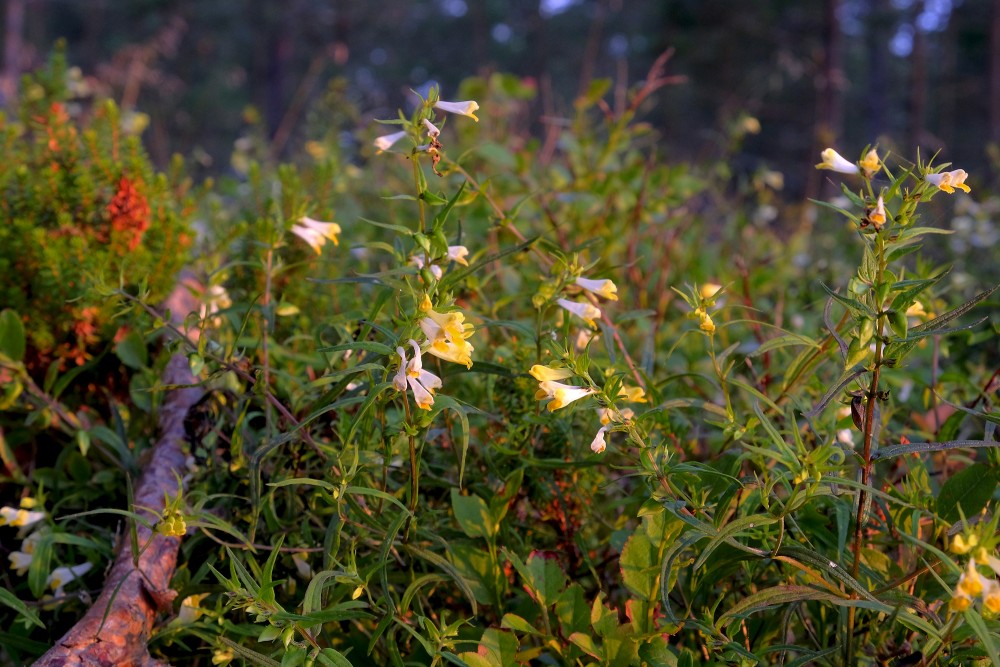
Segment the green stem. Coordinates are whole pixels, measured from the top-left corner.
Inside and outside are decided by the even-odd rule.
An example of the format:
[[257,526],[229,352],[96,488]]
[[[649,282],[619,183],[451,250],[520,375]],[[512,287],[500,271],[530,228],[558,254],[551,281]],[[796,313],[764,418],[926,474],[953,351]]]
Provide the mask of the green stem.
[[[871,485],[872,461],[872,451],[874,436],[876,405],[878,400],[880,373],[883,360],[883,333],[886,315],[883,311],[883,303],[874,303],[877,313],[875,327],[875,352],[872,364],[872,374],[866,396],[866,404],[863,425],[864,440],[862,457],[861,486],[859,490],[854,535],[852,545],[852,577],[858,579],[865,526],[868,516],[870,501],[866,487]],[[851,606],[848,611],[845,657],[845,665],[854,665],[853,647],[856,608]],[[879,285],[883,282],[886,268],[883,237],[877,236],[876,243],[878,251],[877,272],[875,283],[876,294]],[[853,591],[851,597],[856,599],[858,595]]]

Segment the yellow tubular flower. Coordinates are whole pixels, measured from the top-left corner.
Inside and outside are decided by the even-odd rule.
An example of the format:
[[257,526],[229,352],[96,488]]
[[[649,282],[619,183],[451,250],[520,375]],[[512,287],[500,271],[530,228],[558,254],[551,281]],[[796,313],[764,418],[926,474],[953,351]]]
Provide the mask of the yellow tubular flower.
[[595,320],[602,316],[601,310],[589,303],[569,301],[561,298],[556,300],[557,304],[566,310],[582,319],[591,327],[596,327]]
[[966,570],[961,576],[957,585],[956,590],[971,597],[979,596],[982,592],[984,587],[984,580],[978,572],[974,561],[970,560]]
[[822,151],[821,156],[822,162],[815,166],[819,169],[828,169],[839,173],[854,174],[859,173],[860,169],[857,165],[849,161],[830,147]]
[[327,240],[333,241],[334,245],[339,245],[337,235],[341,233],[341,228],[337,223],[331,222],[321,222],[308,217],[303,217],[300,221],[292,226],[291,231],[311,246],[317,254],[321,254],[321,249]]
[[429,410],[433,404],[435,391],[443,385],[441,379],[435,375],[423,369],[420,347],[414,339],[408,340],[414,352],[413,358],[408,361],[403,347],[397,347],[396,351],[400,358],[400,367],[393,379],[393,386],[400,391],[406,391],[407,387],[412,391],[416,404],[420,409]]
[[644,389],[640,387],[622,387],[619,392],[619,396],[624,398],[626,401],[643,403],[647,401],[645,394]]
[[961,533],[954,536],[951,547],[951,551],[956,554],[963,555],[967,553],[972,549],[978,545],[978,537],[974,534],[969,535],[967,540]]
[[[619,421],[614,413],[614,411],[609,408],[598,408],[598,414],[601,425],[607,425],[614,421],[615,422]],[[629,408],[625,408],[618,411],[623,420],[626,420],[634,418],[635,414],[633,410]]]
[[578,277],[575,282],[576,285],[609,300],[618,301],[617,287],[610,279],[595,280]]
[[570,377],[574,374],[570,369],[560,368],[553,368],[536,364],[531,367],[529,374],[539,382],[565,379]]
[[982,594],[984,606],[991,612],[995,614],[1000,612],[1000,585],[993,579],[987,581]]
[[377,137],[373,143],[379,153],[389,150],[393,145],[402,139],[407,136],[407,131],[401,131]]
[[55,568],[48,577],[47,584],[53,589],[55,597],[60,597],[65,594],[63,589],[68,584],[90,571],[93,567],[92,563],[86,562],[75,566]]
[[12,527],[29,527],[37,523],[45,518],[45,513],[40,511],[31,511],[21,508],[5,507],[0,508],[0,526],[9,525]]
[[721,285],[712,283],[706,283],[700,286],[699,293],[701,298],[706,300],[711,299],[722,289]]
[[469,117],[478,123],[478,117],[473,113],[480,108],[477,102],[473,101],[449,102],[440,100],[434,104],[435,108],[449,113],[453,113]]
[[956,188],[962,190],[967,193],[971,192],[969,186],[965,185],[965,181],[968,175],[964,170],[959,169],[951,171],[925,175],[925,180],[929,183],[936,186],[941,190],[949,194],[953,194]]
[[711,317],[705,311],[701,311],[699,314],[700,321],[699,328],[704,331],[710,334],[714,334],[716,327]]
[[436,126],[427,119],[423,119],[422,123],[427,132],[428,136],[433,139],[438,137],[440,134],[440,129],[436,127]]
[[950,609],[957,612],[962,612],[971,608],[973,601],[971,597],[957,591],[956,593],[952,598],[949,604]]
[[581,399],[594,393],[592,389],[584,387],[573,386],[553,381],[542,381],[539,385],[539,389],[536,393],[536,398],[540,400],[551,399],[546,408],[551,412],[564,407],[574,401]]
[[8,556],[11,563],[11,568],[16,571],[17,574],[23,576],[27,571],[33,560],[33,554],[19,551],[13,551]]
[[880,194],[875,209],[870,213],[868,217],[871,222],[877,229],[882,227],[885,223],[886,219],[886,215],[883,198]]
[[469,254],[469,250],[464,246],[458,245],[456,246],[449,246],[447,254],[448,259],[462,265],[467,266],[469,265],[465,257]]
[[860,162],[860,166],[866,173],[871,174],[879,170],[881,162],[876,150],[872,148],[866,155],[864,159]]

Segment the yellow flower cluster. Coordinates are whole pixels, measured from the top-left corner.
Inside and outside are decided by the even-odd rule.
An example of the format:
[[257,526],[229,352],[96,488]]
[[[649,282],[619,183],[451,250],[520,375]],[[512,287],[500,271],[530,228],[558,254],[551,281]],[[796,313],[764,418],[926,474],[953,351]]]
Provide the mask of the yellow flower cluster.
[[697,308],[694,312],[694,316],[699,319],[699,328],[711,335],[715,333],[716,327],[711,317],[704,308]]
[[163,517],[156,527],[156,531],[168,537],[183,537],[188,529],[184,518],[180,511],[176,509],[172,509],[165,512]]
[[960,577],[949,607],[955,611],[964,611],[972,607],[975,598],[981,598],[985,609],[995,614],[1000,614],[1000,585],[995,578],[982,577],[977,566],[988,566],[995,574],[1000,574],[1000,561],[985,548],[979,545],[978,537],[973,533],[967,538],[957,534],[953,539],[951,549],[954,553],[961,554],[973,553],[973,557],[968,561],[966,569]]
[[439,313],[433,310],[433,306],[428,296],[424,295],[420,308],[426,315],[420,320],[419,325],[428,340],[429,346],[427,352],[444,360],[462,364],[468,368],[472,368],[471,354],[475,348],[466,340],[474,334],[474,326],[470,323],[466,323],[464,314],[460,312]]

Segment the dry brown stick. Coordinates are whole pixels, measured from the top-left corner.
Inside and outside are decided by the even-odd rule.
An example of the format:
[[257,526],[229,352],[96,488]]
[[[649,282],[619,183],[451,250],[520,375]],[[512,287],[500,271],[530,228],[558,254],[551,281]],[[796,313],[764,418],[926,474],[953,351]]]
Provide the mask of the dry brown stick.
[[[36,667],[110,665],[143,667],[164,664],[149,656],[147,643],[158,615],[169,611],[176,592],[168,588],[176,566],[180,538],[165,536],[137,524],[138,545],[147,545],[135,567],[130,540],[125,540],[98,599],[78,623],[35,663]],[[165,496],[175,494],[186,460],[181,446],[185,438],[184,419],[189,409],[202,397],[204,390],[194,385],[167,391],[159,416],[160,437],[152,449],[150,459],[142,474],[135,493],[135,511],[151,522],[155,521],[154,511],[163,512]],[[182,354],[174,354],[169,361],[162,378],[165,385],[192,385],[197,381],[191,374],[187,358]]]

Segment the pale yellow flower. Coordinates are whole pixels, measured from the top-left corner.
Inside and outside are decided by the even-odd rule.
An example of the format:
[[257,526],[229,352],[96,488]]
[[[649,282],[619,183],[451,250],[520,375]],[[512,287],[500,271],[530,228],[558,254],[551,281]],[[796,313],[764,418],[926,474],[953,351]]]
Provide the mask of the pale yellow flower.
[[469,117],[478,123],[478,117],[473,113],[480,108],[477,102],[473,101],[449,102],[440,100],[433,105],[437,109],[450,113],[458,114]]
[[956,590],[971,597],[977,597],[982,593],[984,585],[984,580],[979,573],[973,560],[970,560],[966,570],[961,576],[957,585]]
[[618,301],[617,288],[614,282],[608,279],[598,280],[589,279],[578,277],[575,282],[577,286],[596,294],[606,299]]
[[591,341],[599,337],[597,333],[590,329],[583,328],[579,330],[574,341],[574,346],[577,351],[582,351],[587,348]]
[[701,285],[699,291],[701,298],[706,300],[711,299],[722,289],[722,285],[711,283],[706,283]]
[[561,298],[556,300],[557,304],[566,310],[582,319],[591,327],[596,327],[595,320],[602,316],[601,310],[589,303],[583,302],[576,302]]
[[218,648],[213,650],[213,656],[211,661],[213,665],[222,666],[229,664],[235,657],[232,649],[228,648]]
[[956,188],[962,190],[967,193],[971,192],[969,186],[965,185],[965,181],[968,175],[966,171],[959,169],[951,171],[925,175],[925,180],[929,183],[936,186],[941,190],[949,194],[953,194]]
[[601,454],[605,451],[606,447],[605,432],[606,434],[608,426],[602,426],[598,431],[591,444],[590,447],[593,452],[597,454]]
[[64,587],[90,571],[93,567],[92,563],[86,562],[75,566],[55,568],[50,574],[47,581],[47,585],[51,587],[56,597],[60,597],[65,594]]
[[951,550],[953,553],[962,555],[967,553],[978,545],[979,541],[976,534],[970,534],[967,540],[962,534],[958,534],[952,539]]
[[539,385],[539,389],[536,393],[536,399],[541,400],[551,399],[547,406],[548,411],[552,412],[563,407],[575,401],[587,397],[595,392],[590,388],[564,384],[556,381],[542,381]]
[[636,402],[643,403],[647,401],[644,389],[641,387],[622,387],[619,392],[619,396],[630,402]]
[[929,316],[921,302],[916,301],[907,308],[905,315],[909,317],[914,317],[922,319],[928,318]]
[[462,265],[467,266],[469,265],[466,258],[470,251],[464,246],[458,245],[456,246],[449,246],[447,254],[448,259]]
[[406,130],[401,131],[377,137],[373,143],[379,153],[389,150],[393,145],[408,135]]
[[[619,421],[613,410],[609,408],[598,408],[598,414],[601,425],[607,425],[613,422]],[[623,420],[628,420],[634,418],[635,414],[633,410],[629,408],[625,408],[618,411],[618,413]]]
[[341,233],[341,228],[336,222],[321,222],[308,217],[303,217],[300,221],[292,226],[291,231],[311,246],[317,254],[320,254],[322,247],[328,239],[334,243],[334,245],[339,245],[337,235]]
[[1000,613],[1000,585],[993,579],[987,581],[982,593],[983,603],[984,607],[994,614]]
[[760,133],[762,128],[760,122],[756,117],[750,116],[745,116],[742,120],[742,128],[746,133],[755,135]]
[[33,560],[33,556],[31,553],[19,551],[13,551],[8,556],[11,563],[11,568],[16,571],[17,574],[23,576],[27,571]]
[[397,347],[396,351],[400,358],[400,368],[393,380],[394,387],[400,391],[405,391],[408,386],[413,394],[416,404],[420,409],[429,410],[434,402],[434,392],[443,385],[439,377],[422,368],[422,360],[420,348],[415,340],[410,339],[409,343],[414,351],[414,357],[408,361],[403,347]]
[[854,163],[849,161],[831,148],[826,148],[821,154],[822,162],[815,166],[819,169],[829,169],[840,173],[853,174],[859,173],[859,167]]
[[298,575],[304,580],[308,581],[312,578],[313,574],[312,568],[309,564],[305,554],[299,553],[294,553],[292,556],[292,562],[296,569]]
[[562,368],[553,368],[536,364],[531,367],[529,374],[534,378],[540,382],[547,381],[562,380],[570,377],[574,374],[570,369]]
[[176,624],[185,625],[193,623],[205,612],[200,606],[200,602],[210,593],[203,593],[188,596],[183,600],[177,616],[172,623]]
[[949,604],[950,609],[957,612],[962,612],[971,608],[973,601],[971,597],[959,591],[956,591]]
[[879,170],[881,161],[877,153],[876,149],[871,149],[860,163],[860,166],[866,173],[871,174]]
[[440,134],[440,129],[435,126],[431,121],[426,118],[422,120],[422,123],[427,132],[428,136],[432,139],[437,138]]
[[45,518],[45,513],[40,511],[33,511],[23,508],[16,508],[5,506],[0,509],[0,526],[9,525],[12,527],[29,527],[37,523]]
[[[437,281],[443,277],[443,269],[439,266],[435,264],[430,264],[427,268]],[[424,269],[426,264],[424,258],[419,255],[414,255],[409,258],[410,263],[416,266],[420,270]]]

